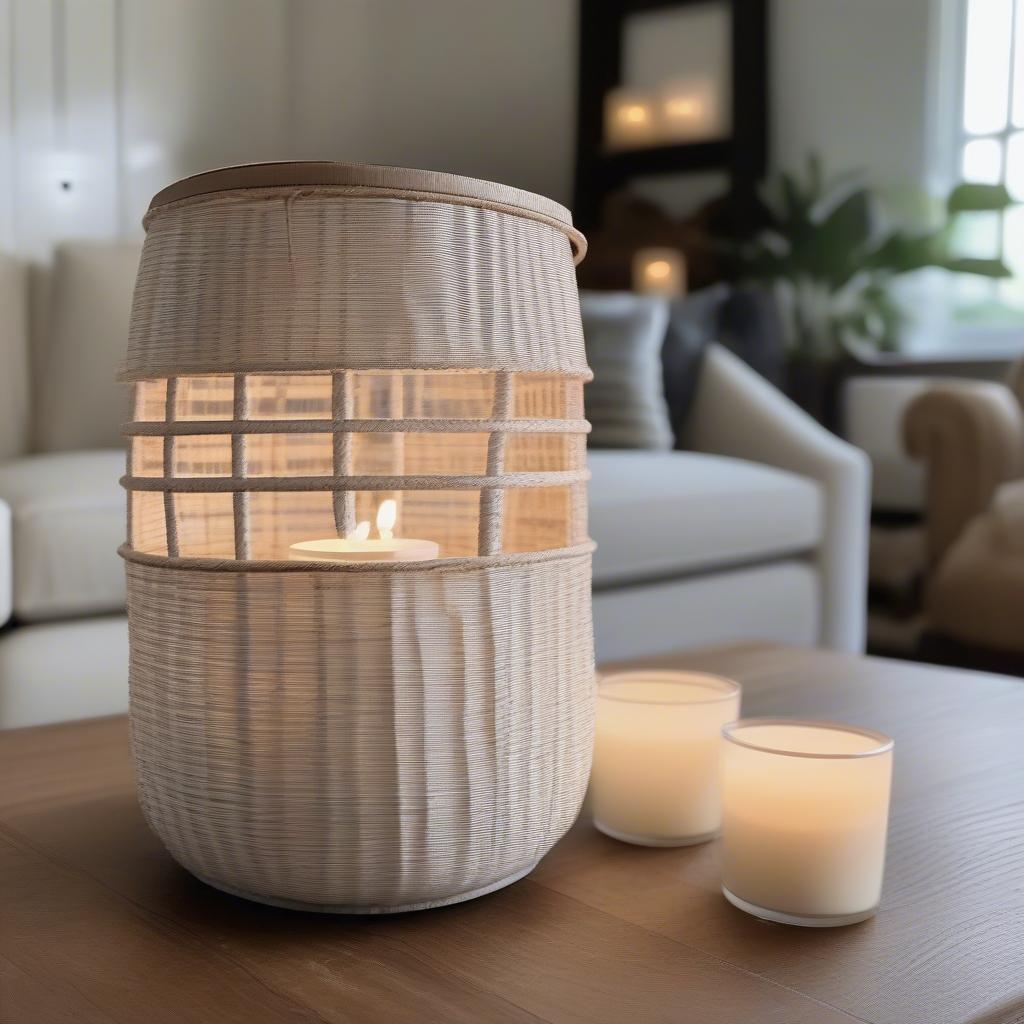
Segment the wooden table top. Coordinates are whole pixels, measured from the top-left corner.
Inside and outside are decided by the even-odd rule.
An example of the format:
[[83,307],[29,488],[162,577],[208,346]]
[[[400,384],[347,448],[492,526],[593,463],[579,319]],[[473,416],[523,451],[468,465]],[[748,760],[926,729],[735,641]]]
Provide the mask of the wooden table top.
[[685,849],[642,849],[605,839],[582,820],[528,878],[498,893],[449,908],[387,918],[340,918],[290,912],[247,903],[210,889],[176,866],[144,824],[135,800],[124,718],[0,733],[0,1020],[28,1024],[114,1022],[410,1022],[686,1022],[744,1024],[829,1024],[846,1021],[936,1024],[967,1021],[1003,1024],[1024,1020],[1024,681],[825,653],[750,646],[682,654],[652,663],[699,668],[734,676],[744,684],[744,712],[836,718],[884,730],[896,737],[894,800],[885,891],[877,918],[845,929],[811,930],[762,923],[731,907],[719,893],[717,842]]

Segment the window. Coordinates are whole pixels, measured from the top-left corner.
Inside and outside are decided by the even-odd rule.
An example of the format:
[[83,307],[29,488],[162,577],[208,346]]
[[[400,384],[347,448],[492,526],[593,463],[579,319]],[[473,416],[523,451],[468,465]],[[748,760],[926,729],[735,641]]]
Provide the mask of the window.
[[[958,145],[958,171],[963,180],[993,184],[1004,183],[1014,199],[1024,201],[1024,0],[967,0],[963,5],[963,18]],[[984,319],[983,307],[996,302],[1024,310],[1024,206],[1010,208],[1004,213],[977,213],[964,218],[959,246],[966,256],[991,257],[1000,253],[1015,277],[1001,282],[996,287],[977,281],[975,313]]]

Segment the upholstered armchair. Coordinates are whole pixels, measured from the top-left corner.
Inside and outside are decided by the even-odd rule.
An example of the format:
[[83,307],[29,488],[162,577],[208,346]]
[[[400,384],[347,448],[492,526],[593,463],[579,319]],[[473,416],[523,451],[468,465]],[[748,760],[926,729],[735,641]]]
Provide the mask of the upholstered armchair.
[[1024,652],[1024,363],[1017,363],[1005,384],[961,380],[937,382],[910,405],[904,421],[904,441],[909,454],[924,461],[926,470],[926,525],[930,569],[926,592],[926,611],[931,628],[963,643]]

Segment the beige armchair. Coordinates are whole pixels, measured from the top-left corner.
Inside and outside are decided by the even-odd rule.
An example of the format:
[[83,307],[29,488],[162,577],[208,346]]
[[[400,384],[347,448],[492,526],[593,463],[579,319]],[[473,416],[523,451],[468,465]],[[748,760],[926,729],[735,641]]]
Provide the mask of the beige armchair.
[[929,570],[925,602],[930,628],[961,642],[1009,651],[1024,651],[1024,363],[1017,363],[1006,384],[961,380],[937,382],[909,406],[904,422],[904,442],[910,455],[924,461],[926,472],[926,518]]

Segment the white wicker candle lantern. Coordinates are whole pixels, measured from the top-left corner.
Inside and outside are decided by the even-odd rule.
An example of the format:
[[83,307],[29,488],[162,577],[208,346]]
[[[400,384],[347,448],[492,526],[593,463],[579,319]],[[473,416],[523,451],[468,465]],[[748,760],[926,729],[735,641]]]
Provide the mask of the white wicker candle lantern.
[[[127,563],[131,641],[131,716],[140,800],[149,823],[181,865],[216,887],[268,903],[341,912],[388,912],[451,903],[498,888],[526,874],[574,821],[591,764],[594,687],[582,384],[587,375],[573,265],[586,245],[563,207],[516,189],[449,175],[380,167],[296,163],[225,169],[185,179],[156,196],[149,210],[124,376],[137,390],[131,437]],[[365,539],[401,550],[367,560],[344,554]]]

